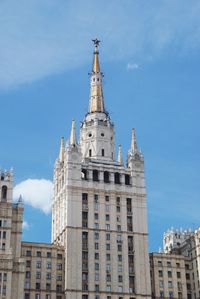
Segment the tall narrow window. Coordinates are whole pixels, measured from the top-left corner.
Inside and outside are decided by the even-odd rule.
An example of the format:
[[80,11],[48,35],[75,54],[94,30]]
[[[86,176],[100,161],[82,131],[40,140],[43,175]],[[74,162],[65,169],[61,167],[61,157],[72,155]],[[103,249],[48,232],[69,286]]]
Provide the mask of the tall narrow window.
[[89,149],[89,157],[93,156],[92,155],[92,151],[93,150]]
[[99,175],[98,170],[93,170],[93,181],[98,181],[99,179]]
[[2,186],[2,195],[1,196],[4,201],[6,201],[7,197],[7,186]]
[[109,177],[109,173],[110,172],[106,171],[104,173],[104,181],[105,183],[109,183],[110,182]]
[[120,184],[120,173],[117,172],[117,174],[116,172],[114,178],[115,176],[115,184]]
[[106,150],[102,149],[102,156],[105,156],[105,151]]

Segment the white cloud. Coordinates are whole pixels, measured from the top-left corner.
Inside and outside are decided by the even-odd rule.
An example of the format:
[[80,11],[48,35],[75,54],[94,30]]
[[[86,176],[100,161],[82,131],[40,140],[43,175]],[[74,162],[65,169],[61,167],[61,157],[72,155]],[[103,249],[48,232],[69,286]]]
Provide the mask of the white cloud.
[[59,0],[9,0],[0,2],[0,38],[1,42],[0,53],[0,88],[6,88],[29,82],[88,63],[92,52],[90,40],[96,36],[103,40],[103,46],[101,50],[105,60],[136,59],[145,59],[149,57],[155,58],[168,50],[179,55],[186,55],[194,51],[198,53],[200,46],[200,1],[194,0],[178,0],[126,1],[112,0],[108,1],[84,0]]
[[136,63],[128,63],[127,65],[127,69],[128,71],[137,70],[139,67],[140,66]]
[[29,230],[29,226],[30,227],[28,222],[27,221],[23,221],[22,228],[25,230]]
[[41,209],[44,213],[49,213],[51,209],[51,205],[53,194],[53,184],[50,180],[42,179],[28,179],[18,184],[14,187],[14,192],[13,194],[14,200],[18,199],[21,194],[24,201],[24,202],[35,208]]

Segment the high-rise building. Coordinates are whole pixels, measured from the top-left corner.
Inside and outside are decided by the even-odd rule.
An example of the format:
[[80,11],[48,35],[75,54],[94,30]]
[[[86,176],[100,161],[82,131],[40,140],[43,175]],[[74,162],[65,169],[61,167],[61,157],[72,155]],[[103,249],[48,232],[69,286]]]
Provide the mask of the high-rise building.
[[118,151],[117,160],[115,156],[115,138],[114,125],[105,107],[102,82],[103,76],[100,69],[99,56],[99,41],[94,39],[94,55],[92,69],[90,76],[90,95],[89,108],[80,128],[79,142],[76,137],[75,123],[73,120],[69,145],[65,143],[64,138],[61,139],[60,151],[55,163],[54,174],[54,193],[52,209],[52,244],[21,242],[24,205],[21,196],[16,204],[12,202],[13,183],[13,171],[0,171],[0,299],[154,299],[163,298],[192,299],[200,299],[200,229],[195,231],[171,230],[164,234],[164,253],[151,253],[149,264],[147,218],[146,195],[144,173],[144,158],[137,146],[134,128],[132,133],[131,147],[127,155],[127,164],[123,163],[121,145]]
[[65,250],[65,290],[66,298],[75,299],[119,299],[151,298],[148,245],[146,195],[144,173],[144,159],[137,147],[134,128],[132,132],[131,148],[128,153],[127,164],[123,163],[121,145],[116,160],[115,155],[115,138],[114,125],[105,107],[103,92],[103,76],[100,69],[99,54],[99,42],[96,38],[94,42],[94,53],[92,69],[90,76],[90,94],[89,109],[80,127],[80,138],[78,143],[76,136],[75,124],[73,120],[69,145],[65,146],[63,137],[61,141],[60,152],[55,164],[54,173],[54,194],[52,212],[52,243],[64,246]]

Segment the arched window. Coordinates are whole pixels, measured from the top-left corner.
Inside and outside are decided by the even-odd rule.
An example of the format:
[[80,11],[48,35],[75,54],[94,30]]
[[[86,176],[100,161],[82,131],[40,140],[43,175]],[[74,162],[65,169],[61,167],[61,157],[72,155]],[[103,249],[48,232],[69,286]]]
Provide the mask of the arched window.
[[115,180],[115,184],[120,184],[120,173],[116,172],[114,176]]
[[99,179],[99,175],[98,170],[93,170],[93,181],[98,181]]
[[7,197],[7,186],[2,186],[2,195],[1,196],[2,200],[6,201]]
[[110,181],[110,177],[109,179],[110,176],[108,171],[105,171],[104,174],[104,181],[105,183],[109,183]]

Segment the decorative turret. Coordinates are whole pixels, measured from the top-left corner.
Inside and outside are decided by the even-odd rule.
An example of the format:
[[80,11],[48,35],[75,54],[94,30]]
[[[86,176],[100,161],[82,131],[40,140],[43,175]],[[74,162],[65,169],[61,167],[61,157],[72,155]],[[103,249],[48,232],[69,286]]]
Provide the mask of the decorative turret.
[[133,127],[132,131],[132,135],[131,150],[133,151],[137,150],[137,146],[135,133],[135,129]]
[[72,146],[76,146],[77,145],[76,136],[76,135],[75,120],[72,121],[72,126],[70,138],[70,145]]
[[99,54],[98,47],[100,42],[98,39],[94,39],[93,41],[95,46],[94,50],[94,54],[92,70],[90,77],[90,102],[89,113],[100,112],[105,112],[104,105],[103,93],[102,84],[102,78],[103,76],[101,72],[100,73]]
[[59,156],[59,160],[61,163],[64,162],[64,156],[65,148],[64,141],[64,137],[61,138],[60,151]]
[[122,146],[120,145],[119,144],[118,155],[118,162],[121,166],[123,163],[122,150]]

